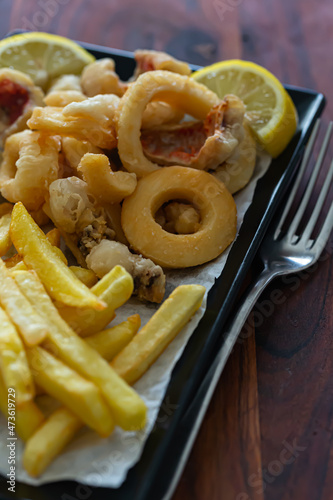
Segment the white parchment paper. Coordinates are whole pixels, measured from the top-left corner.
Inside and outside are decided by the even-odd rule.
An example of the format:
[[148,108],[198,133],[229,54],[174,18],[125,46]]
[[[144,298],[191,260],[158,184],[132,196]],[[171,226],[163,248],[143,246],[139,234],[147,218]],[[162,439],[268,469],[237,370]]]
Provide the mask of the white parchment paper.
[[[146,440],[153,427],[175,364],[181,355],[189,338],[205,311],[205,302],[189,323],[169,346],[156,362],[149,370],[134,386],[147,405],[148,411],[148,422],[146,428],[140,432],[124,432],[118,427],[109,438],[103,439],[93,432],[86,428],[81,430],[69,446],[50,466],[40,478],[36,479],[29,477],[22,467],[23,444],[18,438],[16,452],[16,479],[20,481],[34,485],[38,485],[49,482],[63,480],[73,480],[93,486],[114,487],[119,487],[123,482],[129,469],[139,460]],[[182,284],[202,284],[209,290],[223,270],[230,247],[219,258],[205,265],[190,269],[167,271],[166,298],[176,286]],[[265,173],[269,166],[271,158],[266,155],[262,154],[258,157],[254,175],[250,184],[235,197],[238,211],[238,229],[242,222],[246,211],[250,205],[257,180]],[[151,304],[143,304],[136,300],[131,300],[117,311],[116,323],[126,319],[131,314],[140,313],[143,326],[154,313],[158,306]],[[5,477],[8,472],[7,421],[1,416],[0,423],[0,470]],[[167,411],[175,411],[171,403]]]

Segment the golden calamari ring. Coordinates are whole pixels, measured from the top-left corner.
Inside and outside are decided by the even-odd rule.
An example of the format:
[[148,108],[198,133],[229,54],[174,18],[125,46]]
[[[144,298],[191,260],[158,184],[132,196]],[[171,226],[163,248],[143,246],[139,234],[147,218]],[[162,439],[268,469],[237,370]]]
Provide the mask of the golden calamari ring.
[[[121,221],[125,235],[133,249],[163,267],[176,268],[183,268],[200,265],[213,259],[220,255],[236,236],[237,210],[232,196],[223,184],[207,172],[179,166],[172,166],[163,168],[151,173],[140,180],[134,193],[123,201]],[[162,205],[171,200],[185,200],[191,203],[199,211],[201,218],[199,230],[192,234],[173,234],[166,231],[153,219],[157,211]]]
[[179,108],[186,113],[199,119],[203,120],[211,109],[220,102],[219,97],[205,86],[196,82],[187,76],[160,70],[143,73],[128,89],[123,97],[116,112],[116,123],[118,138],[118,151],[123,165],[129,172],[133,172],[141,177],[161,167],[150,161],[144,154],[140,139],[140,132],[143,112],[150,101],[162,101]]

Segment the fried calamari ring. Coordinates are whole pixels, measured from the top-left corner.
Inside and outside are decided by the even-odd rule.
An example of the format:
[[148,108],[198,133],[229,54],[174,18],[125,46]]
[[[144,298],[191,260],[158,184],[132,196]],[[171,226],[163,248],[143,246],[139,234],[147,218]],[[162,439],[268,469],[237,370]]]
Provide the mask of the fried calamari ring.
[[[185,167],[174,166],[155,171],[139,181],[135,192],[124,200],[122,210],[122,225],[126,236],[133,249],[162,266],[172,268],[184,268],[199,265],[209,261],[220,255],[236,236],[236,225],[237,219],[235,202],[226,187],[209,173]],[[158,224],[154,218],[155,214],[162,205],[171,200],[185,200],[191,203],[199,211],[201,219],[199,230],[192,234],[173,234],[166,231]]]
[[203,85],[188,77],[167,71],[151,71],[141,75],[129,88],[121,100],[116,113],[116,123],[118,135],[118,147],[119,155],[125,168],[141,177],[159,168],[157,164],[153,163],[145,157],[140,140],[140,132],[143,113],[148,103],[153,100],[166,102],[199,119],[204,119],[212,107],[220,103],[218,96]]
[[20,201],[31,211],[36,211],[40,209],[45,200],[45,197],[48,193],[48,186],[59,177],[59,154],[61,146],[60,137],[44,135],[38,132],[34,132],[26,130],[12,135],[6,140],[3,160],[0,171],[0,186],[1,194],[8,200],[14,203]]
[[44,99],[44,101],[47,106],[60,107],[62,108],[74,102],[81,102],[85,100],[86,96],[81,92],[74,90],[56,90],[49,93]]

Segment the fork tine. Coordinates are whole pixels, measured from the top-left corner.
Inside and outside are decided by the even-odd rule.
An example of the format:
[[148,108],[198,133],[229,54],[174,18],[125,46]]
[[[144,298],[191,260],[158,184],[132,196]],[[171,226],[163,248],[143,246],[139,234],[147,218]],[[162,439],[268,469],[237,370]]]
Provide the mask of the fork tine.
[[276,239],[280,233],[283,224],[286,218],[296,194],[302,179],[309,160],[310,156],[312,152],[313,146],[316,139],[320,124],[320,118],[316,122],[307,145],[305,149],[304,155],[294,184],[287,201],[281,217],[274,234],[274,239]]
[[325,201],[327,193],[330,187],[333,176],[333,159],[331,164],[324,183],[312,214],[304,231],[300,239],[306,242],[310,238],[312,231],[316,223],[323,205]]
[[288,231],[288,237],[289,241],[292,241],[300,221],[303,215],[314,187],[319,171],[324,159],[330,139],[331,134],[332,130],[333,122],[331,122],[328,127],[327,131],[314,168],[309,181],[301,203],[296,213]]
[[312,247],[312,249],[316,251],[316,256],[319,257],[327,242],[333,227],[333,200],[330,207],[330,209],[327,215],[324,223],[321,229],[319,234],[316,239]]

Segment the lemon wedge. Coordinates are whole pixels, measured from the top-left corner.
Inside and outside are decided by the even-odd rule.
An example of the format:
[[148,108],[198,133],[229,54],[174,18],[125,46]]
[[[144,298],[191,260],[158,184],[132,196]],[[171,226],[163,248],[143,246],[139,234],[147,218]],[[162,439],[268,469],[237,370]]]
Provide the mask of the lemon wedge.
[[258,141],[271,156],[276,157],[284,150],[296,131],[298,119],[294,104],[288,93],[276,77],[266,69],[252,62],[237,60],[226,60],[204,68],[192,74],[193,79],[204,84],[221,98],[230,93],[234,94],[242,99],[246,107],[246,113],[250,126]]
[[96,60],[91,54],[74,42],[64,37],[47,33],[37,32],[28,32],[3,39],[0,43],[0,67],[9,67],[23,72],[29,75],[35,83],[45,89],[50,80],[63,74],[80,74],[84,66]]

